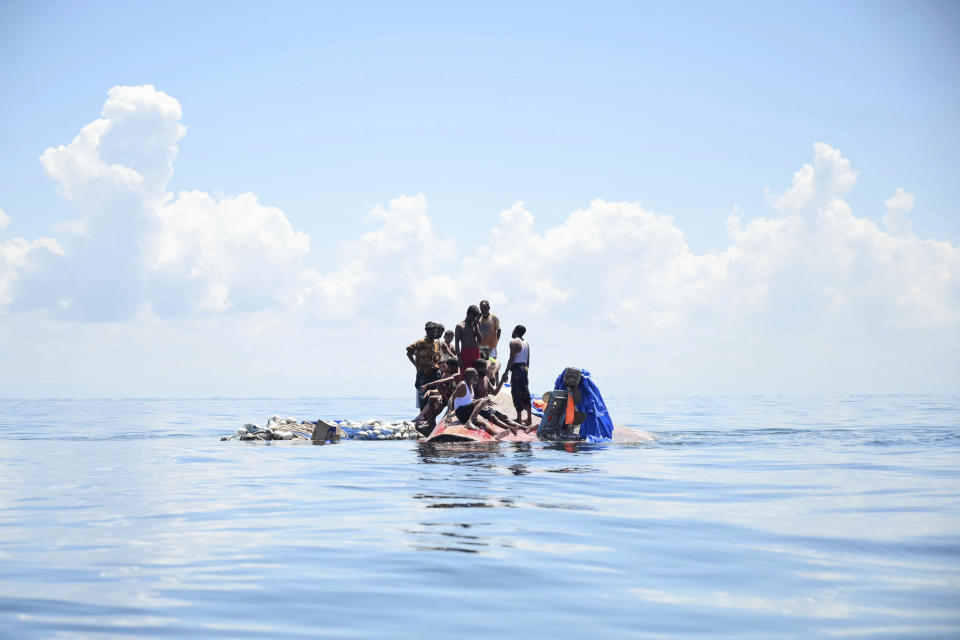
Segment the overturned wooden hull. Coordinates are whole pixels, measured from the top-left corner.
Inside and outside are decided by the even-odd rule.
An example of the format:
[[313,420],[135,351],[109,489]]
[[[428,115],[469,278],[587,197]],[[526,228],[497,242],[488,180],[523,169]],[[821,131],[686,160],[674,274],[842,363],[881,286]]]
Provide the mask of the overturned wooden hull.
[[[432,442],[497,442],[496,438],[485,430],[475,427],[467,427],[455,420],[455,423],[441,422],[437,426],[425,440]],[[526,442],[539,440],[534,433],[528,434],[521,430],[516,434],[509,434],[498,440],[502,442]]]
[[[483,429],[472,425],[468,427],[462,424],[453,413],[448,413],[424,440],[436,442],[497,442],[496,438]],[[494,408],[512,419],[517,416],[509,389],[504,387],[499,394],[489,396]],[[538,440],[535,433],[526,433],[519,429],[517,434],[508,434],[499,440],[503,442],[526,442]],[[532,416],[534,429],[539,423],[539,417]]]
[[[429,435],[420,440],[430,442],[497,442],[495,437],[481,428],[472,426],[468,428],[459,421],[454,414],[450,413],[443,418]],[[627,443],[642,443],[654,440],[654,436],[647,432],[615,425],[613,435],[614,442]],[[512,419],[517,416],[509,389],[503,388],[499,394],[491,397],[495,408]],[[521,430],[516,434],[509,434],[500,439],[501,442],[522,442],[539,441],[535,431],[528,434]],[[534,414],[532,421],[534,428],[540,424],[540,418]]]

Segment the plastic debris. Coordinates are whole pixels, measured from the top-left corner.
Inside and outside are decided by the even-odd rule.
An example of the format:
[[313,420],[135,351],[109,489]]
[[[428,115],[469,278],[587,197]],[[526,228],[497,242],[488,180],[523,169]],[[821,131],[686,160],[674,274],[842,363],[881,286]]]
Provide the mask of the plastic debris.
[[[423,436],[415,430],[413,421],[407,420],[388,422],[378,419],[370,419],[365,421],[329,420],[320,419],[313,421],[301,420],[291,417],[282,418],[274,415],[267,420],[265,428],[253,423],[246,423],[233,434],[221,437],[220,441],[276,441],[313,442],[317,444],[332,444],[341,439],[352,440],[416,440]],[[329,430],[335,426],[337,435],[333,440],[327,437]],[[323,429],[316,440],[312,437],[318,429]]]

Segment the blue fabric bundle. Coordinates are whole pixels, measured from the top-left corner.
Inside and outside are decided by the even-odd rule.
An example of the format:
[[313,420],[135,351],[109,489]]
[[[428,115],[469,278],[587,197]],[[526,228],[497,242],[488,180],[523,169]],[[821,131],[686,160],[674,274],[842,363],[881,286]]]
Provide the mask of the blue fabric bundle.
[[[582,439],[588,442],[602,442],[612,440],[613,428],[613,423],[598,388],[590,377],[590,373],[584,369],[580,369],[581,374],[581,380],[578,386],[580,392],[581,400],[576,406],[576,410],[584,412],[587,418],[580,426],[579,432]],[[555,382],[555,390],[567,389],[563,379],[562,371]]]
[[538,408],[533,404],[535,400],[541,399],[541,397],[532,393],[530,394],[531,402],[531,414],[543,418],[543,409]]

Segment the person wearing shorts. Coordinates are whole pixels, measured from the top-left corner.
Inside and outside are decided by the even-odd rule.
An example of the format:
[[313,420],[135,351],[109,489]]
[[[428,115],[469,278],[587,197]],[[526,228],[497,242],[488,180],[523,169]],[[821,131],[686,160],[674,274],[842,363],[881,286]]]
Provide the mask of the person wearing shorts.
[[449,407],[459,420],[465,427],[472,428],[478,426],[492,435],[498,440],[510,433],[513,429],[497,427],[492,420],[476,420],[480,414],[482,401],[474,398],[473,386],[479,379],[476,369],[470,367],[465,370],[463,375],[464,379],[458,385],[451,397]]
[[478,327],[481,335],[480,348],[487,347],[489,351],[489,357],[497,358],[497,348],[501,334],[500,322],[498,317],[490,312],[490,304],[488,300],[482,300],[479,304],[479,308],[481,315],[478,322]]
[[478,322],[481,314],[479,308],[475,305],[470,305],[467,310],[465,319],[456,325],[455,332],[455,350],[459,354],[462,376],[466,369],[472,367],[476,359],[480,358],[479,344],[481,337]]

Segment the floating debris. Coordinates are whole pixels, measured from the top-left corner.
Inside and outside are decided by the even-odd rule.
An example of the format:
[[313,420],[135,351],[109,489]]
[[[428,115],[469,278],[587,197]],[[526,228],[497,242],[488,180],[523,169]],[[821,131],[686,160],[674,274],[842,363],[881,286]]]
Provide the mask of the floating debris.
[[239,440],[246,441],[288,440],[293,441],[310,441],[316,444],[333,444],[341,439],[360,440],[415,440],[421,437],[410,420],[387,422],[377,419],[372,419],[362,422],[355,421],[318,419],[314,421],[300,421],[292,417],[272,416],[267,422],[265,427],[252,423],[245,424],[233,434],[221,437],[221,441]]

